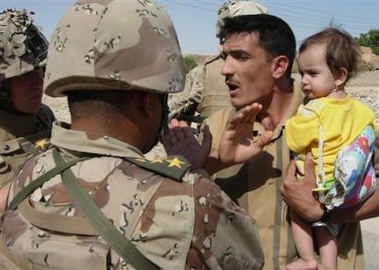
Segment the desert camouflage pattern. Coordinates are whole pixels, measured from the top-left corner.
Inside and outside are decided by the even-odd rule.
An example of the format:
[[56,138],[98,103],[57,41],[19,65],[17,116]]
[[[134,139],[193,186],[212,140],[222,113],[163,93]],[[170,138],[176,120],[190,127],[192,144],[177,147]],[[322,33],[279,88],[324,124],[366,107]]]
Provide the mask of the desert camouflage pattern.
[[61,18],[53,33],[48,53],[48,59],[45,83],[45,94],[52,96],[63,96],[65,91],[80,89],[104,90],[109,89],[122,90],[137,89],[168,93],[183,91],[185,77],[185,68],[176,33],[171,20],[165,10],[151,0],[114,0],[82,0],[76,2]]
[[[51,132],[52,124],[55,119],[54,114],[48,106],[42,104],[41,108],[39,110],[35,115],[25,114],[20,115],[9,113],[0,109],[0,117],[1,121],[0,126],[0,187],[11,181],[12,178],[19,165],[23,163],[30,155],[46,150],[49,144],[49,140]],[[31,134],[26,136],[22,136],[19,134]]]
[[224,25],[224,19],[228,17],[233,17],[245,15],[268,14],[268,8],[263,5],[259,3],[254,0],[228,0],[218,9],[217,14],[217,27],[216,36],[220,36],[219,35],[220,28]]
[[[34,25],[31,16],[32,13],[27,12],[25,9],[21,10],[8,9],[0,12],[0,82],[10,78],[24,74],[45,65],[46,55],[48,43],[43,35],[36,25]],[[34,42],[30,42],[32,38]]]
[[177,117],[184,114],[187,115],[192,115],[195,113],[197,105],[201,102],[205,77],[204,65],[199,65],[194,68],[190,70],[186,76],[185,84],[183,92],[170,94],[168,100],[169,114],[169,118]]
[[186,77],[186,83],[183,92],[172,94],[169,97],[168,105],[170,110],[170,117],[175,117],[180,118],[184,115],[191,115],[198,114],[201,118],[205,118],[222,109],[231,107],[229,92],[228,88],[225,83],[225,79],[221,72],[223,61],[220,55],[214,55],[207,58],[203,64],[197,66],[188,73]]
[[[161,269],[260,269],[264,261],[255,226],[255,221],[233,202],[201,171],[188,171],[189,163],[178,157],[170,157],[149,161],[143,158],[142,153],[130,145],[108,137],[90,139],[84,132],[69,130],[66,124],[55,122],[53,129],[52,143],[59,148],[66,160],[85,155],[91,154],[92,158],[74,165],[71,170],[105,215],[111,220],[121,233],[133,243],[145,257]],[[0,223],[0,269],[7,269],[58,269],[134,269],[126,264],[90,226],[77,209],[63,186],[60,174],[33,192],[15,211],[8,211],[3,214]],[[13,183],[10,194],[10,199],[27,184],[56,166],[50,149],[44,153],[34,157],[21,168]],[[134,158],[135,162],[124,160],[126,156]],[[180,177],[173,179],[174,171],[179,172]],[[159,168],[161,173],[157,174],[155,168]]]

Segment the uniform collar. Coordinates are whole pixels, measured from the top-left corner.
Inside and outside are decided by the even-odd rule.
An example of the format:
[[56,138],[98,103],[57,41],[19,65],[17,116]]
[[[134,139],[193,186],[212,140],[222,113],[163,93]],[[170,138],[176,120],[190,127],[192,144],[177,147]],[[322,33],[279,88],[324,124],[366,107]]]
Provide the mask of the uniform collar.
[[82,131],[72,130],[70,128],[70,124],[58,121],[55,121],[52,130],[51,143],[57,146],[57,147],[77,152],[86,153],[105,156],[126,157],[143,157],[142,152],[136,148],[128,144],[114,138],[106,136],[96,139],[89,139],[86,133]]

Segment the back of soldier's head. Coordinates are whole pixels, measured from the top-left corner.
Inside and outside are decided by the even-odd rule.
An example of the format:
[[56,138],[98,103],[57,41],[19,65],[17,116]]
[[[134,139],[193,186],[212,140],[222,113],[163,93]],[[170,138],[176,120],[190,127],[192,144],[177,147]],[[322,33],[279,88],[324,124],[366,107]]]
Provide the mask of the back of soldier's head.
[[78,1],[64,13],[53,33],[48,54],[48,59],[45,80],[45,93],[51,96],[62,96],[76,90],[132,90],[152,91],[160,93],[180,92],[183,88],[185,77],[185,68],[173,23],[164,9],[152,1],[124,0],[103,1],[87,0],[85,1]]

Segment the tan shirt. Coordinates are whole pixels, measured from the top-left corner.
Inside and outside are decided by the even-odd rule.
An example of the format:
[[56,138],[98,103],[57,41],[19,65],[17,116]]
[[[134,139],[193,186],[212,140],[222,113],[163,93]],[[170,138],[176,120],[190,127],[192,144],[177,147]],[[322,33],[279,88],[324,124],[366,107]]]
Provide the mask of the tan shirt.
[[[296,251],[292,239],[288,220],[288,206],[281,200],[280,188],[285,170],[289,163],[289,151],[282,133],[285,120],[294,115],[302,100],[300,89],[295,83],[293,100],[286,113],[286,119],[276,128],[274,137],[276,140],[265,148],[265,151],[244,164],[231,167],[215,174],[216,181],[228,195],[257,220],[259,234],[265,258],[264,269],[284,269],[287,264],[296,258]],[[361,232],[359,223],[351,223],[342,226],[338,241],[338,269],[364,269],[363,253]],[[213,136],[213,149],[217,149],[221,135],[230,116],[234,113],[234,109],[226,109],[213,115],[206,120]],[[263,128],[259,123],[255,123],[256,134],[262,133]]]

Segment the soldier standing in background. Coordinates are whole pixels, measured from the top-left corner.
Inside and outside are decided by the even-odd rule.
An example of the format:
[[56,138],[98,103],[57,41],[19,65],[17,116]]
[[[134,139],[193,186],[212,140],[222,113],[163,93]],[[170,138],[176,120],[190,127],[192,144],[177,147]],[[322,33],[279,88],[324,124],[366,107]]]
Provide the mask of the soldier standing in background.
[[[56,121],[53,126],[52,147],[42,154],[34,156],[21,167],[13,181],[8,195],[7,208],[0,221],[0,268],[47,269],[206,269],[260,269],[264,262],[253,219],[231,201],[202,171],[193,171],[185,160],[178,156],[148,161],[142,156],[155,145],[161,132],[167,125],[167,94],[183,90],[185,69],[175,30],[166,12],[152,1],[129,0],[108,1],[104,4],[94,1],[79,1],[66,11],[54,31],[49,52],[45,81],[45,93],[54,97],[67,95],[72,124]],[[255,153],[260,152],[267,141],[257,140]]]
[[45,147],[46,140],[50,137],[52,123],[55,119],[51,109],[42,103],[43,91],[43,68],[45,64],[48,46],[46,39],[33,22],[30,14],[25,10],[15,10],[9,9],[0,12],[0,188],[9,182],[18,166],[31,154]]

